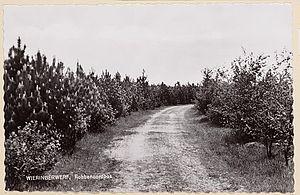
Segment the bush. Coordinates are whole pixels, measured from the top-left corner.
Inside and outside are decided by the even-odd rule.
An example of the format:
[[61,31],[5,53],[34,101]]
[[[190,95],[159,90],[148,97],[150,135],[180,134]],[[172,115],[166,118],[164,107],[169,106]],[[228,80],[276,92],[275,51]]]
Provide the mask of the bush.
[[112,108],[108,108],[102,109],[102,107],[99,107],[101,108],[95,110],[91,115],[91,118],[89,126],[89,131],[94,132],[103,132],[105,128],[108,125],[114,124],[115,121],[113,109]]
[[81,104],[79,104],[77,108],[76,106],[76,111],[77,115],[76,116],[76,120],[74,130],[76,131],[76,135],[77,135],[75,139],[78,141],[83,137],[88,130],[88,129],[90,122],[91,118],[90,115],[86,115],[85,111],[85,107]]
[[6,190],[17,188],[16,185],[23,184],[21,183],[26,182],[26,176],[35,175],[41,175],[45,171],[49,170],[56,162],[56,157],[58,152],[60,148],[59,140],[60,136],[54,126],[49,124],[45,125],[36,121],[29,121],[24,127],[19,129],[17,133],[13,132],[5,142],[5,166],[6,174],[5,178],[6,182]]

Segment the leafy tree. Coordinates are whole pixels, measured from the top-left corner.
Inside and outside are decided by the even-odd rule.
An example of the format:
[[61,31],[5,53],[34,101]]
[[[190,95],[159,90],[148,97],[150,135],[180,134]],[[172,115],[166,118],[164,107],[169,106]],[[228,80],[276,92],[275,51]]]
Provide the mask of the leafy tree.
[[272,148],[274,143],[280,144],[284,151],[286,164],[293,154],[293,131],[292,120],[293,122],[292,107],[293,102],[292,95],[292,81],[290,67],[291,53],[284,51],[281,55],[277,55],[275,59],[276,63],[272,65],[268,64],[267,60],[270,56],[263,55],[255,56],[251,53],[242,57],[236,59],[231,63],[232,77],[225,76],[224,71],[217,70],[215,78],[212,78],[212,71],[204,71],[204,79],[197,94],[197,107],[202,113],[207,114],[211,121],[220,125],[238,129],[237,135],[240,142],[258,141],[264,143],[267,149],[267,158],[273,158]]

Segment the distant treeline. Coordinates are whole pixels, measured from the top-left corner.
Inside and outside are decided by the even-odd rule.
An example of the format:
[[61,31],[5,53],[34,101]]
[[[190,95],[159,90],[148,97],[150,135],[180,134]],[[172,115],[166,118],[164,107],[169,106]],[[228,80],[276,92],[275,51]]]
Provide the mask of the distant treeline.
[[267,149],[267,156],[272,159],[274,155],[272,149],[275,144],[282,149],[287,165],[289,159],[293,158],[293,138],[294,134],[293,127],[293,99],[292,95],[293,89],[292,84],[291,65],[292,53],[284,51],[275,55],[274,60],[269,56],[263,55],[255,56],[253,53],[247,54],[236,59],[231,63],[231,70],[221,69],[214,71],[206,69],[204,72],[204,78],[197,93],[196,99],[196,105],[199,111],[207,116],[214,123],[223,126],[235,129],[235,142],[245,143],[254,141],[263,143]]
[[22,46],[19,38],[18,43],[9,50],[8,57],[4,62],[4,87],[5,141],[6,189],[12,189],[23,188],[18,185],[24,181],[26,175],[38,175],[49,169],[55,164],[58,153],[70,153],[77,142],[83,137],[86,132],[101,132],[109,125],[113,124],[117,118],[128,115],[134,111],[152,109],[165,105],[189,104],[193,102],[197,90],[197,86],[193,84],[181,85],[178,81],[173,87],[162,83],[158,85],[149,84],[144,69],[140,77],[134,79],[127,76],[122,78],[120,72],[112,76],[106,69],[100,76],[92,72],[87,74],[83,71],[82,67],[78,62],[76,73],[68,69],[64,71],[64,64],[53,59],[50,64],[46,57],[39,52],[33,57],[25,54],[26,45]]

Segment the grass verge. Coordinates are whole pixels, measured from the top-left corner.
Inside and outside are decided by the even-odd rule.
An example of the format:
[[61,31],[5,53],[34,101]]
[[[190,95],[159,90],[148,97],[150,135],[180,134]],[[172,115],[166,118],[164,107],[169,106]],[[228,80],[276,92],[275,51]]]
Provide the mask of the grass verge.
[[267,159],[265,148],[261,145],[250,146],[246,144],[235,144],[228,142],[233,134],[233,130],[231,129],[213,126],[210,122],[203,120],[203,116],[198,116],[196,109],[193,109],[186,113],[186,118],[190,119],[192,124],[191,129],[197,138],[198,144],[205,148],[203,153],[205,161],[203,163],[208,169],[210,177],[215,178],[225,177],[230,181],[233,191],[243,188],[243,191],[250,192],[294,192],[294,179],[293,181],[294,166],[293,161],[289,167],[285,167],[285,162],[282,154],[278,154],[274,159]]

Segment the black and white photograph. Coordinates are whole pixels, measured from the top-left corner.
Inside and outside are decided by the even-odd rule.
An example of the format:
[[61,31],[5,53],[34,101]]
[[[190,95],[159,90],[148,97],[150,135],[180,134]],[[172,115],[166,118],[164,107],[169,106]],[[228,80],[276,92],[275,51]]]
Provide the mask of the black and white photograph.
[[142,3],[138,1],[134,3],[111,3],[92,5],[3,5],[3,63],[4,141],[5,157],[4,161],[5,175],[3,181],[6,191],[87,192],[214,192],[271,192],[294,193],[294,157],[293,64],[292,35],[293,11],[291,3],[217,3],[213,2],[203,3]]

